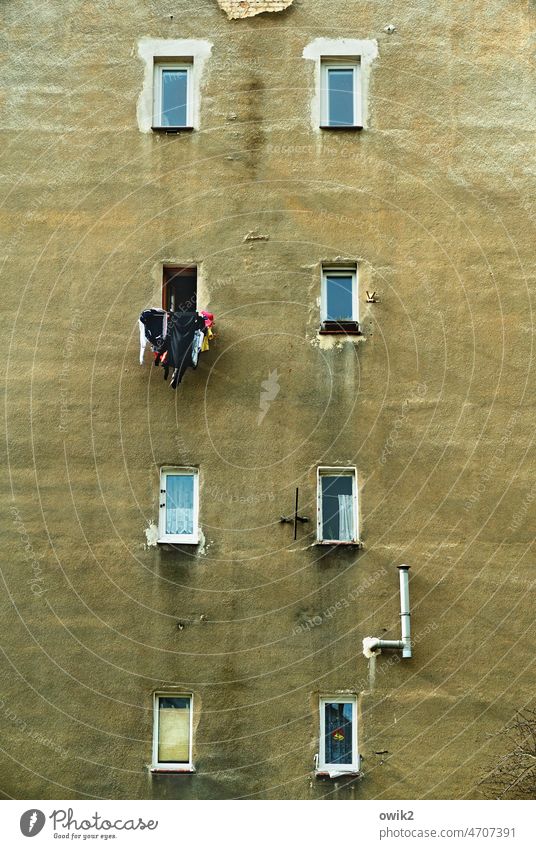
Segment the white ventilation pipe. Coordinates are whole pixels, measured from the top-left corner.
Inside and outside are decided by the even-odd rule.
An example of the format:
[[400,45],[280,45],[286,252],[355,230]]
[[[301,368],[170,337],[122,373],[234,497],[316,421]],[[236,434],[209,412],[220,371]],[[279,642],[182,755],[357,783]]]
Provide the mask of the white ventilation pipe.
[[368,658],[379,653],[382,649],[401,650],[403,658],[412,658],[410,619],[409,592],[409,566],[405,565],[398,566],[400,581],[400,594],[401,640],[383,640],[379,638],[367,637],[363,640],[363,654]]

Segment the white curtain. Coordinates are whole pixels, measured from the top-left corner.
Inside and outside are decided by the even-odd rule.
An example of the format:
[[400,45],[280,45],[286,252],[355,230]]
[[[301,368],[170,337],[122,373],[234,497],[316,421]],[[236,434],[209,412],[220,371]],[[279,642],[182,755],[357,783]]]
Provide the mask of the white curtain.
[[166,534],[175,535],[190,535],[194,533],[193,523],[194,519],[193,508],[194,479],[193,475],[168,475],[166,481]]
[[346,494],[339,494],[338,497],[339,521],[339,541],[352,541],[354,537],[353,504],[353,496]]
[[[189,759],[190,731],[190,709],[188,704],[184,707],[172,706],[160,707],[159,716],[158,762],[166,762],[187,763]],[[164,702],[174,701],[178,703],[185,700],[164,700]]]

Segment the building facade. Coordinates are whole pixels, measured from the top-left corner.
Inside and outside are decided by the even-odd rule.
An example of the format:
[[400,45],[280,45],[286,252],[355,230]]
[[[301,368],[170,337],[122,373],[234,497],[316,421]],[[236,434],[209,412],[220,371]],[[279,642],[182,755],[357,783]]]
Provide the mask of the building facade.
[[[529,52],[536,17],[534,2],[374,2],[151,2],[65,0],[38,6],[14,0],[3,5],[2,138],[2,217],[6,411],[5,480],[0,788],[7,798],[259,798],[264,799],[479,798],[482,778],[502,752],[496,734],[533,697],[532,504],[534,497],[532,319],[534,210],[530,194],[535,120]],[[215,337],[174,391],[147,351],[140,366],[138,315],[148,308],[207,311],[215,316]],[[392,649],[364,657],[363,638],[401,639],[398,565],[410,565],[412,658]]]

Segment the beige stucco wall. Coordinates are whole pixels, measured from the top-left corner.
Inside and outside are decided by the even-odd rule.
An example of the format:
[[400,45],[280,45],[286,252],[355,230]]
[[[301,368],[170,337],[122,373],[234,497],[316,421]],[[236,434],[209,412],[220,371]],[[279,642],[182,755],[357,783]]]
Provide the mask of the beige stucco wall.
[[[388,2],[295,2],[284,12],[230,22],[213,0],[205,0],[170,19],[170,4],[63,0],[44,5],[12,1],[2,5],[1,216],[6,413],[3,540],[0,790],[11,797],[300,798],[392,798],[479,797],[481,774],[500,749],[494,735],[534,694],[533,524],[534,486],[533,260],[534,76],[529,64],[535,5],[520,0]],[[163,261],[199,262],[205,306],[218,315],[218,342],[174,394],[156,370],[138,365],[138,313],[159,301],[159,270]],[[213,45],[201,81],[200,131],[172,136],[139,132],[136,109],[145,78],[140,39],[200,39]],[[377,40],[369,81],[368,128],[360,133],[313,133],[310,120],[315,68],[302,52],[315,38]],[[314,519],[317,464],[358,466],[363,550],[323,550],[313,546],[314,523],[299,528],[297,544],[279,516],[291,514],[297,485],[302,513]],[[364,778],[351,783],[314,780],[318,693],[358,692]],[[195,776],[151,776],[151,693],[167,683],[193,691],[196,701]],[[149,546],[145,531],[158,520],[159,466],[193,464],[200,466],[203,546],[182,551]],[[318,337],[321,261],[358,259],[363,340],[333,344]],[[363,636],[399,636],[397,564],[410,563],[414,659],[380,656],[373,673],[360,650]],[[259,425],[261,383],[276,369],[281,389]],[[365,304],[365,289],[377,291],[378,304]]]

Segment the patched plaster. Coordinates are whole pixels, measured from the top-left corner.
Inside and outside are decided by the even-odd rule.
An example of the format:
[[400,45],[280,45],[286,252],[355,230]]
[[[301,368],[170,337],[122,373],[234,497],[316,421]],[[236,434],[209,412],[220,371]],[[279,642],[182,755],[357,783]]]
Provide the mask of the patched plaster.
[[314,91],[311,101],[311,124],[313,131],[320,132],[321,118],[321,104],[320,100],[321,78],[321,57],[358,57],[360,62],[361,110],[362,125],[365,129],[368,125],[368,93],[371,67],[372,63],[378,56],[378,42],[374,39],[352,39],[348,38],[332,39],[320,37],[309,43],[303,50],[303,58],[314,61],[315,65],[315,80]]
[[216,0],[219,6],[227,15],[229,19],[238,19],[251,17],[263,13],[277,12],[282,11],[292,5],[293,0]]
[[137,110],[137,119],[139,130],[145,133],[151,132],[153,121],[154,75],[154,61],[159,58],[174,59],[190,59],[192,63],[193,121],[194,130],[199,128],[201,82],[205,64],[212,51],[212,43],[204,40],[190,39],[159,39],[144,37],[138,41],[138,54],[145,64],[144,80],[142,90],[138,99]]
[[145,529],[145,533],[148,547],[156,547],[159,534],[159,530],[157,524],[152,523]]

